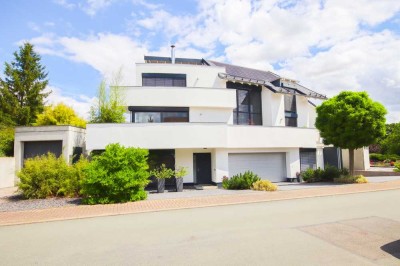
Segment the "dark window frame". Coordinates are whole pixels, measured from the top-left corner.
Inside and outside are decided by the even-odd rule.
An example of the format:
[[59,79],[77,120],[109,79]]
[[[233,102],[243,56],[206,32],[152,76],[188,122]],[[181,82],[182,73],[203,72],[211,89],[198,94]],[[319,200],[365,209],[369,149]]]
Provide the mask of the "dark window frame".
[[[237,83],[227,82],[227,89],[236,89],[236,107],[233,111],[234,119],[233,123],[237,125],[263,125],[262,116],[262,95],[261,97],[262,89],[260,86]],[[247,111],[240,111],[239,108],[240,105],[239,100],[239,91],[245,91],[249,94],[248,96],[250,102],[247,107]],[[251,111],[252,101],[255,99],[252,97],[256,92],[260,96],[256,98],[260,99],[259,100],[259,112]],[[244,114],[248,116],[247,123],[240,123],[239,121],[240,114]],[[258,114],[259,118],[258,121],[253,118]]]
[[[187,79],[186,74],[163,73],[142,73],[142,86],[145,87],[149,86],[152,87],[186,87],[187,83]],[[166,86],[165,83],[166,81],[170,81],[171,85]],[[154,83],[154,85],[147,85],[151,83]],[[153,82],[150,81],[152,80]]]
[[[131,122],[134,123],[140,123],[135,121],[135,114],[136,112],[145,113],[145,112],[160,113],[160,118],[161,122],[158,123],[171,123],[163,121],[163,113],[168,113],[172,112],[177,113],[181,113],[186,114],[187,120],[188,121],[182,122],[174,122],[177,123],[187,123],[190,121],[189,112],[189,108],[187,107],[141,107],[129,106],[128,109],[131,113]],[[149,122],[147,123],[151,123],[153,122]]]
[[[297,102],[296,95],[294,94],[285,94],[284,97],[284,101],[285,121],[285,126],[292,127],[296,127],[298,126],[298,122],[297,106]],[[286,88],[287,89],[293,91],[293,93],[296,93],[296,91],[292,89]],[[289,107],[287,103],[290,101],[290,105]],[[288,101],[289,98],[287,97],[291,97],[292,98]]]

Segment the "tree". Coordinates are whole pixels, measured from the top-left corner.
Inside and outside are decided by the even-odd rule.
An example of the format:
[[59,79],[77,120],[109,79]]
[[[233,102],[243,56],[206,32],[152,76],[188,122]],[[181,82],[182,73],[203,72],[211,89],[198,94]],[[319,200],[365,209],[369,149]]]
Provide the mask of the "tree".
[[60,102],[57,106],[50,105],[45,107],[44,112],[38,115],[36,121],[37,122],[33,124],[37,126],[48,125],[68,125],[86,128],[86,121],[78,116],[72,108]]
[[354,176],[354,150],[371,144],[377,141],[377,139],[385,135],[385,116],[387,112],[383,105],[370,99],[366,92],[358,92],[344,91],[338,95],[324,102],[316,108],[317,113],[316,126],[319,130],[325,144],[332,144],[340,148],[349,149],[350,169],[350,174]]
[[395,154],[400,155],[400,123],[394,123],[392,124],[388,124],[386,127],[386,136],[380,142],[382,150],[383,153],[388,154]]
[[4,80],[0,78],[0,113],[3,115],[1,119],[3,124],[22,125],[30,125],[35,121],[37,114],[43,111],[45,99],[51,92],[43,92],[48,83],[47,76],[48,75],[45,71],[45,67],[40,64],[41,57],[35,52],[31,43],[25,43],[20,47],[18,52],[14,52],[14,60],[10,63],[5,63]]
[[111,84],[108,88],[104,79],[101,82],[98,89],[97,101],[95,105],[90,108],[90,116],[89,123],[121,123],[125,121],[124,115],[125,111],[125,107],[123,105],[123,100],[120,89],[121,89],[120,82],[122,78],[120,70],[113,78]]
[[15,132],[13,127],[5,126],[4,126],[0,124],[0,157],[6,156],[11,158],[14,154],[14,136]]

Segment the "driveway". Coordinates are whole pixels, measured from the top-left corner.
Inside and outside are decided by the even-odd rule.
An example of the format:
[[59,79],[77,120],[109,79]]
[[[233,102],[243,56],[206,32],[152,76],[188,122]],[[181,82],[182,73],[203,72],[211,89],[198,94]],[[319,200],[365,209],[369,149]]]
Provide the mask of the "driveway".
[[398,204],[400,200],[400,190],[385,191],[292,200],[223,206],[125,215],[0,227],[1,265],[245,265],[399,265],[400,211]]

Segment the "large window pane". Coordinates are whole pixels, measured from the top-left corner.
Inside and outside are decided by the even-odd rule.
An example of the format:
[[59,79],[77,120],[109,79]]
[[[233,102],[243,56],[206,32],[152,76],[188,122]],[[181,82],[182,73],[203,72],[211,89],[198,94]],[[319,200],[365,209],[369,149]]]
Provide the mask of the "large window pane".
[[285,111],[292,112],[296,112],[296,96],[294,95],[285,95],[284,97],[285,103],[284,101]]
[[162,122],[189,122],[188,112],[162,112]]
[[285,120],[285,125],[291,127],[297,127],[297,118],[293,117],[286,117]]
[[157,123],[161,122],[161,114],[158,112],[136,112],[135,115],[135,123]]
[[250,93],[250,112],[253,113],[261,113],[261,91],[256,90],[252,90]]
[[249,96],[250,96],[248,91],[246,90],[237,90],[238,109],[239,111],[244,112],[249,112],[249,108],[250,100]]
[[171,87],[175,87],[173,86],[182,87],[186,87],[186,74],[178,74],[158,73],[143,73],[142,76],[142,85],[145,86],[150,86]]
[[262,125],[262,117],[260,113],[252,113],[251,116],[250,125]]
[[249,113],[238,113],[238,119],[237,124],[242,125],[249,125],[250,123],[250,118]]

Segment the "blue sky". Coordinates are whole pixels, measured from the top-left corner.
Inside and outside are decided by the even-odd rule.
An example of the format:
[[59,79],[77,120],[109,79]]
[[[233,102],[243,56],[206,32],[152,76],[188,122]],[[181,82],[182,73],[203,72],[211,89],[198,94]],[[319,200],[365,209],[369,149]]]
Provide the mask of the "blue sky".
[[98,84],[103,77],[109,79],[121,68],[124,76],[124,85],[134,85],[135,62],[141,62],[145,54],[168,56],[171,42],[177,45],[176,53],[178,57],[207,58],[276,72],[281,75],[299,80],[302,84],[331,97],[342,90],[367,90],[374,99],[383,103],[389,111],[388,119],[391,123],[400,120],[400,52],[400,1],[394,0],[327,0],[323,1],[307,0],[300,1],[288,0],[242,1],[238,0],[168,1],[121,0],[53,0],[31,1],[3,1],[0,19],[0,71],[3,72],[5,62],[12,60],[12,54],[24,40],[33,43],[49,73],[49,89],[54,90],[48,102],[53,103],[63,101],[72,106],[84,117],[93,100]]

